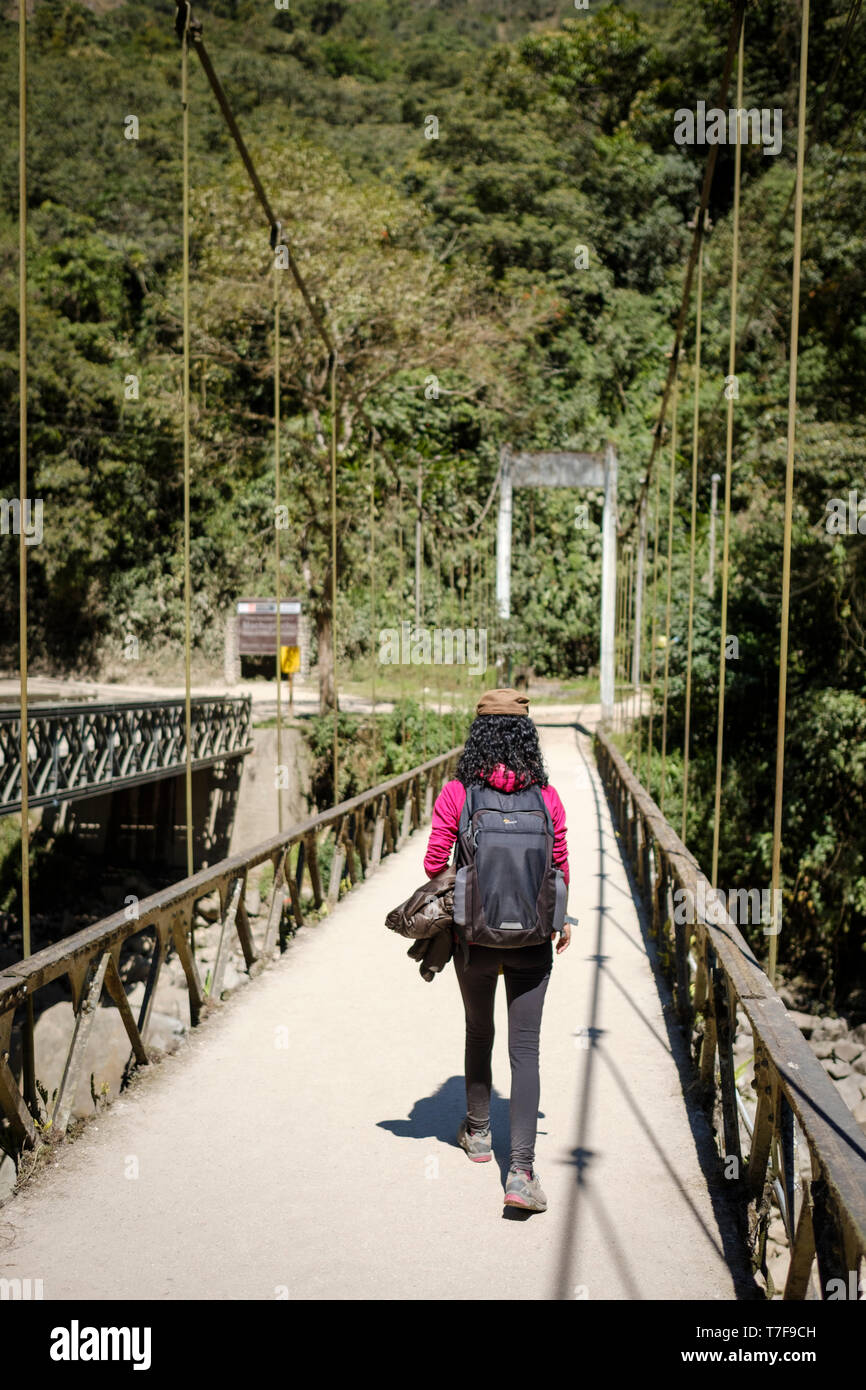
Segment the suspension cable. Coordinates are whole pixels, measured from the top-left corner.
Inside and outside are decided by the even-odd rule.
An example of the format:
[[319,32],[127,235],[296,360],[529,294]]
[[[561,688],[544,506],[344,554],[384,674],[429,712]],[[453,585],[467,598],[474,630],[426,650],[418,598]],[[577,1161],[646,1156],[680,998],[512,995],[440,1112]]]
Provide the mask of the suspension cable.
[[398,540],[398,619],[397,630],[399,634],[399,653],[400,657],[399,668],[399,698],[401,713],[401,746],[405,749],[406,732],[405,675],[402,653],[404,593],[404,571],[405,567],[404,546],[403,482],[401,476],[398,476],[398,509],[397,518]]
[[638,597],[640,620],[637,625],[636,642],[637,669],[636,699],[637,744],[635,769],[637,780],[641,782],[641,770],[643,739],[643,705],[644,641],[646,624],[647,576],[647,505],[644,499],[640,521],[639,534],[639,553],[642,557],[640,567],[640,580]]
[[182,164],[182,230],[183,252],[182,285],[183,311],[183,508],[185,691],[185,736],[186,750],[185,767],[187,876],[191,877],[194,872],[192,805],[191,661],[191,593],[190,548],[190,310],[189,265],[190,228],[189,223],[189,129],[188,52],[190,7],[186,4],[181,49]]
[[280,342],[280,303],[279,286],[280,268],[275,254],[273,272],[274,362],[274,457],[275,483],[275,590],[276,612],[276,716],[277,760],[278,774],[276,779],[278,812],[278,829],[281,834],[283,827],[283,800],[281,784],[283,763],[282,750],[282,647],[281,614],[282,589],[281,580],[280,509],[281,490],[280,486],[281,462],[280,433],[280,383],[281,365]]
[[373,433],[371,429],[370,448],[370,485],[369,528],[369,558],[371,637],[371,694],[374,785],[378,775],[376,771],[377,761],[376,683],[377,646],[376,641],[376,597],[375,574],[375,450]]
[[654,698],[656,669],[658,569],[659,540],[660,492],[660,471],[657,470],[654,506],[653,576],[651,631],[650,643],[651,647],[650,661],[649,704],[647,762],[648,783],[647,788],[652,795],[652,771]]
[[[190,0],[176,0],[177,11],[175,28],[179,37],[189,37],[199,58],[250,179],[259,202],[267,218],[272,234],[272,245],[279,224],[257,172],[224,91],[203,42],[201,21],[193,18]],[[289,268],[319,335],[329,353],[335,349],[327,326],[313,301],[290,246],[286,245],[286,256]]]
[[[315,328],[329,355],[332,422],[330,460],[331,467],[332,643],[334,706],[333,765],[335,796],[338,800],[338,727],[336,576],[336,346],[325,320],[315,305],[290,245],[281,237],[282,225],[275,215],[221,84],[203,42],[201,21],[193,18],[190,0],[176,0],[175,30],[182,44],[182,99],[184,103],[185,177],[188,154],[188,134],[186,96],[186,66],[189,43],[193,44],[269,225],[271,246],[275,249],[279,242],[285,249],[286,261]],[[188,829],[188,863],[191,863],[191,825]],[[188,265],[185,261],[185,293],[188,294]],[[189,210],[185,201],[185,216]],[[191,805],[191,791],[187,800]]]
[[[27,345],[27,110],[26,3],[19,0],[18,10],[19,66],[19,519],[19,664],[21,815],[21,912],[23,957],[28,958],[31,952],[29,783],[28,644],[27,595],[27,496],[28,488]],[[34,1013],[32,995],[28,993],[22,1041],[23,1082],[25,1098],[34,1115],[39,1113],[35,1079]]]
[[700,389],[702,331],[703,270],[704,251],[702,242],[699,250],[697,274],[692,448],[688,621],[687,640],[687,661],[684,723],[681,840],[686,843],[690,739],[694,617],[698,467],[699,447]]
[[[661,442],[662,432],[686,320],[693,275],[700,243],[699,226],[696,225],[687,263],[681,302],[677,319],[672,357],[662,396],[658,419],[653,431],[653,438],[649,461],[630,520],[620,533],[625,538],[630,534],[639,513],[640,504],[648,489],[652,474],[654,461]],[[738,36],[742,37],[745,7],[745,0],[735,0],[733,17],[730,31],[717,107],[726,108],[728,88]],[[698,224],[707,210],[718,155],[719,145],[712,145],[707,156],[699,209]],[[741,96],[738,100],[738,110],[742,107]]]
[[[784,208],[776,222],[762,263],[761,272],[747,310],[741,319],[742,325],[737,344],[745,337],[753,323],[756,306],[763,300],[763,291],[769,269],[778,263],[777,249],[782,229],[786,223],[795,197],[797,184],[795,176]],[[837,50],[832,69],[825,85],[806,145],[804,159],[808,159],[809,154],[817,138],[829,97],[862,5],[863,0],[852,0],[846,20],[845,28]],[[722,393],[715,401],[709,413],[704,429],[704,433],[713,426],[720,402],[724,398]],[[853,123],[849,121],[849,130]],[[844,153],[845,147],[838,154]]]
[[337,398],[336,381],[337,365],[336,352],[332,352],[330,377],[331,397],[331,452],[330,462],[331,484],[331,576],[332,676],[334,707],[333,718],[333,778],[335,805],[339,803],[340,798],[338,780],[339,771],[338,718],[339,710],[337,656],[337,513],[336,490],[337,455]]
[[631,685],[630,659],[631,641],[632,594],[634,578],[634,555],[633,546],[628,546],[626,552],[626,580],[624,622],[623,666],[624,687],[623,692],[623,716],[624,730],[628,748],[631,744],[631,727],[629,717],[630,713]]
[[667,729],[669,683],[669,663],[671,639],[672,570],[676,469],[678,389],[679,378],[678,374],[674,376],[672,403],[671,448],[669,478],[668,536],[667,559],[667,576],[663,694],[663,707],[661,753],[661,788],[659,806],[663,816],[666,790]]
[[772,985],[775,978],[779,929],[781,925],[781,906],[780,901],[782,808],[784,768],[788,654],[794,466],[794,454],[796,430],[798,353],[805,141],[806,90],[808,57],[809,0],[802,0],[800,66],[799,82],[797,173],[795,204],[789,368],[789,390],[783,549],[783,561],[775,788],[771,878],[774,933],[770,937],[768,974]]
[[[739,219],[742,146],[738,138],[735,148],[735,155],[730,302],[729,352],[728,365],[724,520],[723,525],[722,589],[720,623],[719,676],[712,861],[710,882],[716,888],[719,853],[726,669],[726,637],[729,573],[729,555],[734,402],[736,387],[737,304],[739,259]],[[740,34],[737,77],[737,111],[742,109],[744,36],[744,25]]]

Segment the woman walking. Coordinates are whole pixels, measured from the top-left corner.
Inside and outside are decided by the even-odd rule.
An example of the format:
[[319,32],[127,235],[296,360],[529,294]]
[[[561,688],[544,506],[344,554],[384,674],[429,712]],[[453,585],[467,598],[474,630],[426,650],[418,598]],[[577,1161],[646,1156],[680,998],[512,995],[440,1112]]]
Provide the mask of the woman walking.
[[527,696],[513,689],[490,691],[480,699],[454,779],[445,784],[435,803],[424,868],[430,878],[444,868],[457,841],[454,922],[463,924],[463,942],[458,931],[454,959],[466,1015],[465,1069],[467,1112],[456,1139],[475,1163],[491,1160],[490,1104],[495,992],[499,973],[504,974],[508,1013],[509,1053],[512,1080],[510,1101],[511,1151],[504,1203],[533,1211],[544,1211],[548,1203],[534,1168],[539,1096],[539,1040],[542,1009],[553,962],[552,933],[558,932],[557,955],[568,947],[571,931],[564,918],[568,875],[565,812],[557,792],[548,781]]

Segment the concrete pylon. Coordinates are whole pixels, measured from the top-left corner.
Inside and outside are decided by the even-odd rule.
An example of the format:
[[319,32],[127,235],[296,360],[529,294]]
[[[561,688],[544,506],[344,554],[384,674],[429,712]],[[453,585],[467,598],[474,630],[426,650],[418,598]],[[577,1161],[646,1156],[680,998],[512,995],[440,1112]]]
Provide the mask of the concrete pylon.
[[503,446],[500,458],[500,472],[499,503],[497,528],[496,573],[496,593],[499,618],[506,620],[510,619],[510,588],[512,533],[512,487],[511,454],[508,446]]
[[602,717],[609,720],[613,712],[614,690],[614,642],[616,563],[617,497],[617,456],[613,445],[608,442],[604,454],[556,450],[513,454],[508,444],[502,447],[500,455],[500,490],[497,533],[496,595],[499,618],[506,621],[510,619],[510,590],[512,535],[512,499],[514,486],[553,487],[604,487],[604,506],[602,526],[602,582],[600,666]]

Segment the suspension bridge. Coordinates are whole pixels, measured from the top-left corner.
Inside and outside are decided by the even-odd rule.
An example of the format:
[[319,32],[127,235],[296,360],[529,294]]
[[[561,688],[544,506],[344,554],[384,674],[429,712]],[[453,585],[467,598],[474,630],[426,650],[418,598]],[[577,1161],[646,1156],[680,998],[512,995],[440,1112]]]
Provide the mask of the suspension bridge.
[[[267,219],[271,248],[292,274],[327,357],[334,422],[340,361],[333,338],[281,229],[186,0],[178,1],[184,153],[184,421],[186,676],[184,760],[187,776],[187,874],[179,883],[33,955],[28,944],[28,809],[42,793],[30,790],[31,711],[27,707],[26,542],[21,534],[21,694],[15,806],[21,806],[24,957],[0,973],[0,1102],[3,1145],[32,1175],[0,1219],[5,1227],[3,1278],[42,1278],[47,1298],[460,1298],[649,1299],[826,1298],[858,1281],[866,1249],[866,1138],[775,990],[777,932],[770,935],[766,970],[717,893],[724,746],[725,650],[731,504],[733,396],[729,395],[722,552],[715,817],[712,862],[706,876],[685,842],[693,650],[703,244],[718,147],[710,148],[652,452],[630,519],[616,513],[613,454],[573,456],[606,494],[600,708],[543,709],[538,719],[550,772],[566,806],[573,874],[569,911],[580,920],[571,949],[557,960],[543,1024],[538,1162],[551,1207],[542,1217],[496,1219],[508,1153],[506,1096],[498,1089],[492,1111],[496,1165],[475,1170],[453,1141],[462,1110],[462,1010],[450,971],[428,984],[383,927],[384,914],[421,882],[425,824],[438,788],[454,771],[459,745],[232,858],[196,870],[193,852],[189,501],[189,52],[198,56]],[[665,814],[677,402],[694,275],[697,279],[684,775],[680,834]],[[792,313],[772,891],[780,892],[791,535],[809,10],[802,5]],[[123,1095],[71,1145],[63,1147],[102,995],[108,995],[131,1050]],[[33,1025],[41,990],[66,980],[76,1016],[61,1083],[51,1097],[40,1089]],[[183,963],[191,1043],[156,1067],[147,1031],[161,973],[170,954]],[[724,108],[735,65],[738,107],[743,106],[744,4],[735,3],[718,104]],[[145,995],[135,1014],[124,989],[120,960],[133,942],[148,941]],[[745,1105],[735,1083],[736,1037],[750,1038],[755,1101]],[[280,507],[279,280],[274,270],[276,507]],[[203,980],[195,905],[217,893],[208,972]],[[739,145],[735,165],[730,374],[736,369]],[[27,498],[26,303],[22,296],[21,499]],[[255,923],[246,908],[250,876],[267,865],[274,871],[265,910]],[[331,602],[337,611],[336,425],[331,436]],[[249,985],[223,1002],[223,975],[233,946],[241,952]],[[660,451],[670,442],[666,554],[661,545]],[[658,805],[640,777],[657,751],[663,766]],[[82,1210],[100,1261],[76,1260]],[[493,1080],[500,1089],[509,1071],[499,1015]],[[521,477],[506,454],[497,479],[501,503]],[[783,1255],[769,1259],[770,1223],[781,1227]],[[664,667],[657,671],[657,614],[664,612]],[[499,615],[509,617],[505,564],[498,583]],[[334,710],[333,787],[339,787],[340,750]],[[682,921],[680,894],[703,906]],[[375,575],[375,513],[371,505],[371,586]],[[500,538],[506,538],[508,505],[500,505]]]
[[[423,881],[420,813],[453,764],[453,753],[271,845],[142,904],[139,922],[110,919],[77,946],[63,942],[0,980],[0,1016],[8,1022],[10,1002],[65,969],[79,978],[82,1030],[100,984],[108,984],[124,937],[154,930],[153,985],[170,935],[183,950],[195,895],[219,885],[227,933],[238,931],[253,974],[273,953],[277,911],[293,846],[306,845],[312,900],[302,907],[297,872],[291,882],[297,921],[314,914],[318,877],[316,843],[328,825],[359,882],[338,901],[339,859],[332,861],[329,916],[296,932],[271,970],[214,1011],[189,1048],[134,1087],[41,1178],[3,1213],[15,1238],[4,1253],[4,1276],[26,1278],[38,1270],[49,1298],[270,1298],[284,1285],[290,1297],[539,1298],[734,1298],[752,1282],[733,1203],[715,1169],[711,1129],[689,1091],[688,1045],[675,1023],[647,916],[635,896],[586,731],[557,710],[540,718],[544,751],[565,803],[571,844],[581,850],[569,910],[580,919],[572,949],[557,959],[543,1026],[538,1161],[550,1202],[546,1228],[498,1220],[508,1151],[506,1030],[498,1014],[492,1117],[497,1164],[479,1170],[454,1144],[465,1106],[462,1081],[462,1006],[452,971],[424,983],[400,940],[383,929],[384,912]],[[269,856],[277,865],[274,896],[258,942],[243,915],[245,878]],[[71,1260],[81,1209],[90,1212],[89,1239],[101,1257],[85,1267]],[[81,1035],[55,1113],[62,1126],[83,1045]],[[146,1056],[147,1008],[137,1023],[124,1015],[137,1056]],[[124,1250],[159,1247],[159,1260],[126,1261]],[[197,1017],[202,993],[190,958],[190,1008]],[[674,1264],[666,1257],[673,1227],[687,1253]],[[31,1124],[19,1106],[22,1137]],[[262,1192],[280,1199],[263,1208]]]

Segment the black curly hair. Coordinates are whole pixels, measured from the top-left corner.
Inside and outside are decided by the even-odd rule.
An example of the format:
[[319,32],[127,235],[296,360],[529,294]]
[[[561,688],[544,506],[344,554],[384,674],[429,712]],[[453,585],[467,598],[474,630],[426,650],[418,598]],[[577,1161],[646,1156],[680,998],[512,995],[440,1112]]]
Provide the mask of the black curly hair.
[[484,783],[488,774],[500,763],[513,771],[523,786],[534,782],[543,787],[548,785],[548,777],[541,753],[536,726],[528,715],[478,715],[472,723],[457,767],[456,776],[466,787],[473,783]]

